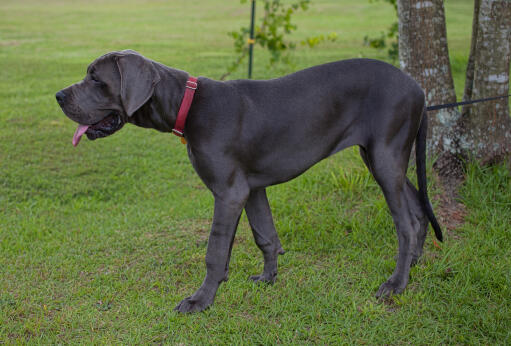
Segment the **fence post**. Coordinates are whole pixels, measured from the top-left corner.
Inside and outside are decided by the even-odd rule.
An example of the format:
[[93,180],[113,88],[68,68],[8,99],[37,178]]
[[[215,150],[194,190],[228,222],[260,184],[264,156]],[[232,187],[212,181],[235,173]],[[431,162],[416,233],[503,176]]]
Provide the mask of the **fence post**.
[[254,37],[254,26],[255,10],[255,6],[256,0],[252,0],[251,3],[251,16],[250,33],[250,37],[248,41],[249,47],[249,52],[248,73],[248,78],[251,79],[252,77],[252,71],[253,51],[253,47],[255,42]]

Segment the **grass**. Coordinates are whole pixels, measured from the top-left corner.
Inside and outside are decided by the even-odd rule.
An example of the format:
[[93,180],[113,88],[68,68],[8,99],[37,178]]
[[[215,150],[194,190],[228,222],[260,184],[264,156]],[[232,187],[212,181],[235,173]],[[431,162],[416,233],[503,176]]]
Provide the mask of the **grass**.
[[[471,164],[460,197],[467,210],[466,222],[446,234],[446,242],[436,249],[428,236],[423,260],[412,269],[410,283],[405,293],[381,303],[373,297],[379,285],[392,273],[397,245],[395,232],[382,195],[353,148],[322,162],[297,179],[268,189],[277,228],[287,254],[281,256],[278,280],[273,286],[257,286],[246,279],[262,270],[262,257],[254,244],[245,215],[241,220],[232,255],[230,281],[220,287],[214,306],[202,314],[181,316],[171,309],[200,285],[205,271],[203,263],[213,201],[188,162],[184,147],[171,135],[127,126],[117,135],[93,142],[84,141],[75,149],[70,144],[75,125],[60,112],[53,93],[83,77],[88,62],[110,50],[133,48],[149,57],[197,75],[219,77],[233,58],[232,45],[225,33],[247,23],[248,8],[235,1],[108,1],[4,0],[0,2],[0,231],[0,343],[62,344],[145,344],[150,343],[195,344],[251,343],[256,344],[354,344],[490,344],[511,342],[511,234],[511,177],[505,166],[483,168]],[[297,15],[296,39],[317,33],[337,31],[340,39],[311,50],[300,48],[293,53],[296,69],[338,59],[361,56],[384,59],[386,54],[362,46],[364,35],[377,35],[392,22],[392,8],[386,4],[352,0],[317,0],[306,14]],[[463,75],[470,41],[471,5],[463,0],[446,1],[451,56],[458,95],[463,89]],[[255,77],[268,78],[288,71],[267,69],[262,51],[256,50]],[[438,196],[439,186],[432,181],[431,193]],[[241,70],[232,78],[245,76]]]

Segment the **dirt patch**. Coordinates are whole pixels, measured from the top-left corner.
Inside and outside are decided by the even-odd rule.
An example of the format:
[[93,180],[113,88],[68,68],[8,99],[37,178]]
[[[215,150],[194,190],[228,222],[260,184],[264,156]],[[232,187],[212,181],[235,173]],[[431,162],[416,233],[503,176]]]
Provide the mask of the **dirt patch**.
[[437,209],[435,207],[435,212],[443,229],[453,238],[458,239],[459,235],[455,231],[458,227],[464,223],[467,212],[464,204],[459,201],[459,197],[458,190],[464,180],[462,176],[455,176],[445,177],[435,176],[441,187],[442,193],[434,198],[438,203]]

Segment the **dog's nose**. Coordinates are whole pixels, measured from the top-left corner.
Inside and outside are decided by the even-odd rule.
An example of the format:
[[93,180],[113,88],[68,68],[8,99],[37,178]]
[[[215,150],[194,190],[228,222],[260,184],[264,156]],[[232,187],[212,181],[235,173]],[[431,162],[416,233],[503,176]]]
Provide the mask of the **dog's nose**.
[[62,106],[64,104],[66,95],[63,91],[60,91],[56,93],[56,99],[59,104],[60,105]]

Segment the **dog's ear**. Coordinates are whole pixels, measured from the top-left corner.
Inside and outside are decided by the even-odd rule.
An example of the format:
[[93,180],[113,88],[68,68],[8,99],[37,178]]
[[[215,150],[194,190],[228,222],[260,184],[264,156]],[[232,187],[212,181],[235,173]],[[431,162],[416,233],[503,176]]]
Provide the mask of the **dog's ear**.
[[160,80],[160,76],[156,68],[151,61],[134,51],[121,51],[115,57],[120,74],[121,88],[120,93],[122,104],[127,115],[130,116],[135,112],[153,95],[155,86]]

